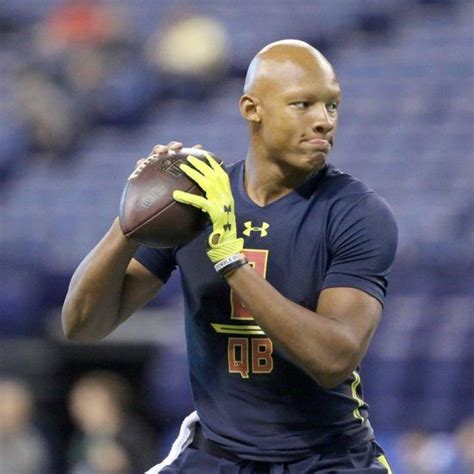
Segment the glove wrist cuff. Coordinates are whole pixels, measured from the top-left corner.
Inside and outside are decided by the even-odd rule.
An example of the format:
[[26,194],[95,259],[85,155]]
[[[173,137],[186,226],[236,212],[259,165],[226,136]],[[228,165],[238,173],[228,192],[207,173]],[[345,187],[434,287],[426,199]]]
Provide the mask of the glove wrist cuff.
[[217,245],[212,246],[211,243],[209,248],[207,254],[213,263],[215,264],[225,259],[229,256],[240,253],[243,248],[243,239],[235,239],[231,240],[228,240]]
[[225,258],[225,259],[221,260],[214,265],[216,272],[220,274],[224,278],[228,276],[238,268],[248,263],[247,258],[242,253],[238,253]]

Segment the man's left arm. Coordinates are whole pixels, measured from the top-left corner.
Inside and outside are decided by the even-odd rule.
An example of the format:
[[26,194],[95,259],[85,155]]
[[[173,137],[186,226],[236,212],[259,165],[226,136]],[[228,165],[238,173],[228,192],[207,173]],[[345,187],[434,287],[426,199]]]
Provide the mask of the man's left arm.
[[366,352],[381,316],[383,299],[385,295],[388,275],[395,255],[397,243],[397,227],[392,213],[387,204],[373,192],[347,194],[335,201],[329,210],[327,236],[330,261],[318,300],[316,313],[288,300],[246,264],[227,277],[228,282],[268,336],[284,349],[293,360],[313,376],[318,383],[325,388],[331,388],[344,381],[358,365]]
[[266,334],[300,366],[305,370],[324,388],[328,389],[336,386],[345,380],[359,364],[367,349],[379,321],[382,309],[381,303],[377,299],[365,292],[354,288],[329,288],[321,291],[316,312],[307,309],[286,298],[264,279],[249,265],[244,265],[236,270],[227,277],[227,282],[238,294],[240,299]]

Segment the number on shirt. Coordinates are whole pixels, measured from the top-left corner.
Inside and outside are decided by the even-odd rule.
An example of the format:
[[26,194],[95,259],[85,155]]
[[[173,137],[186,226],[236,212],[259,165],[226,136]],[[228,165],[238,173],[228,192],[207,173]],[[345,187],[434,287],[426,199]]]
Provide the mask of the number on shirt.
[[[236,373],[240,374],[242,378],[248,379],[250,374],[267,374],[272,372],[273,368],[273,345],[271,339],[264,337],[253,338],[247,337],[229,337],[228,342],[228,364],[230,373]],[[252,267],[264,278],[266,278],[266,272],[268,256],[268,250],[252,249],[244,249],[243,252]],[[231,320],[253,320],[254,318],[235,292],[231,288]]]
[[[266,278],[266,272],[268,256],[268,250],[252,249],[244,249],[243,251],[250,265],[255,269],[258,274],[264,278]],[[241,301],[237,294],[231,288],[231,319],[236,320],[254,320],[250,312]]]

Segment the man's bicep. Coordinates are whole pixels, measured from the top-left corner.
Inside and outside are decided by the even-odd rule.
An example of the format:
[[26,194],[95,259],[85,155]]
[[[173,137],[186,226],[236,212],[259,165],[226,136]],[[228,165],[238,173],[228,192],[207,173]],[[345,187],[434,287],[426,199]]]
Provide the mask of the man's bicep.
[[378,299],[363,291],[356,288],[344,287],[334,287],[325,289],[320,293],[316,312],[321,315],[336,320],[346,326],[348,332],[353,340],[360,358],[364,355],[381,317],[382,309],[382,305]]
[[120,311],[121,320],[123,321],[152,299],[163,285],[164,283],[155,275],[142,264],[132,257],[127,269],[123,287]]

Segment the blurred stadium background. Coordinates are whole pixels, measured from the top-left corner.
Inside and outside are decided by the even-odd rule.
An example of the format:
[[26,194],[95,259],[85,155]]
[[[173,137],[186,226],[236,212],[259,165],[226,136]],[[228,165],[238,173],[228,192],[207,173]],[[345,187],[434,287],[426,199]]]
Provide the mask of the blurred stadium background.
[[[188,145],[201,143],[229,163],[245,157],[246,128],[237,107],[247,63],[264,44],[283,38],[302,38],[322,50],[334,65],[343,89],[340,128],[330,160],[342,169],[362,179],[389,201],[399,222],[400,242],[383,319],[361,370],[373,425],[397,474],[474,474],[474,81],[474,2],[470,0],[197,0],[193,1],[149,0],[120,1],[0,0],[0,422],[0,474],[127,474],[141,471],[150,459],[137,460],[147,442],[153,458],[163,455],[190,405],[183,344],[179,277],[174,277],[157,299],[101,344],[80,345],[66,342],[62,336],[59,312],[72,271],[110,225],[117,213],[122,188],[137,159],[146,156],[155,144],[177,139]],[[89,387],[89,405],[82,409],[72,395],[81,387]]]

